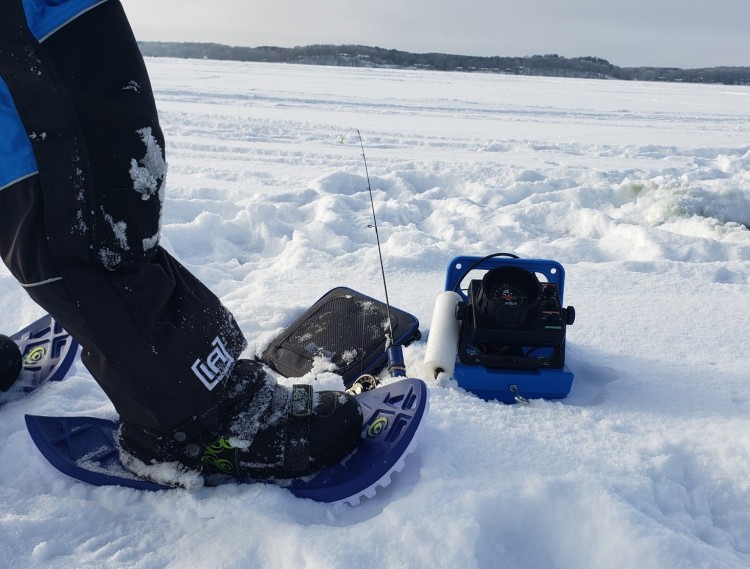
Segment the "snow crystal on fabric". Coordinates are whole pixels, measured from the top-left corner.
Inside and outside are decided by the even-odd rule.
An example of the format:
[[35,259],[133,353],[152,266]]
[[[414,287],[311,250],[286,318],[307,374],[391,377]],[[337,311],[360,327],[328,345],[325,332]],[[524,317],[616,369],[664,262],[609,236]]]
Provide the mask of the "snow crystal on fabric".
[[234,447],[246,449],[250,447],[255,436],[262,426],[272,425],[286,417],[290,403],[291,391],[282,386],[277,386],[276,381],[269,375],[265,375],[264,380],[264,385],[257,390],[247,406],[242,412],[238,414],[230,428],[232,435],[229,440]]
[[141,84],[134,80],[130,80],[127,85],[123,87],[123,90],[130,90],[135,92],[136,93],[140,93],[142,89],[142,88]]
[[130,249],[127,239],[127,224],[123,221],[115,222],[111,215],[106,213],[102,207],[102,214],[104,218],[110,225],[117,241],[121,248],[126,251]]
[[154,137],[150,127],[146,127],[137,131],[146,147],[146,152],[143,158],[139,160],[133,159],[131,161],[130,175],[133,182],[135,191],[141,194],[143,200],[147,200],[159,192],[166,175],[166,163],[163,157],[161,149],[157,141]]
[[144,238],[142,241],[142,246],[144,251],[147,251],[155,247],[159,243],[159,239],[160,235],[158,233],[153,236],[149,238]]
[[[139,193],[144,201],[149,199],[156,194],[159,200],[163,205],[165,193],[167,166],[163,156],[162,150],[154,136],[150,127],[146,127],[137,131],[146,148],[145,156],[139,160],[132,159],[129,172],[132,180],[134,190]],[[160,239],[162,220],[160,211],[157,230],[155,234],[142,240],[143,251],[147,251],[157,246]],[[140,86],[131,81],[130,88],[140,88]]]
[[101,248],[98,252],[98,256],[100,261],[103,266],[109,270],[113,270],[117,268],[122,261],[121,255],[107,248]]

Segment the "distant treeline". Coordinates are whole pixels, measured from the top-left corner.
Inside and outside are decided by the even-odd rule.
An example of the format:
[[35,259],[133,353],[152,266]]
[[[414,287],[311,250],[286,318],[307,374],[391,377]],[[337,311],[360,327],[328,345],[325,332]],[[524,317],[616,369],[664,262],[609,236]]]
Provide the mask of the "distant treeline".
[[729,85],[750,85],[750,67],[718,67],[691,69],[648,67],[619,67],[597,57],[568,58],[553,54],[522,57],[486,57],[428,53],[422,54],[356,45],[314,45],[290,48],[264,46],[260,47],[236,47],[219,44],[205,43],[140,42],[141,51],[146,56],[325,65],[361,67],[375,67],[425,69],[447,71],[479,72],[545,76],[701,83],[717,83]]

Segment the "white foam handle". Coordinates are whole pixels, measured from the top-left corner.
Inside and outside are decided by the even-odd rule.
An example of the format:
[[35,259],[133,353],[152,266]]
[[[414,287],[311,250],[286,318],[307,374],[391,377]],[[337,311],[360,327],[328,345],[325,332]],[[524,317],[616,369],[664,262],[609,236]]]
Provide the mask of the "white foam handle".
[[446,373],[449,377],[453,374],[458,347],[459,334],[461,322],[456,319],[456,306],[462,299],[458,293],[451,291],[445,291],[436,298],[424,361],[425,379],[436,379],[438,374],[442,372]]

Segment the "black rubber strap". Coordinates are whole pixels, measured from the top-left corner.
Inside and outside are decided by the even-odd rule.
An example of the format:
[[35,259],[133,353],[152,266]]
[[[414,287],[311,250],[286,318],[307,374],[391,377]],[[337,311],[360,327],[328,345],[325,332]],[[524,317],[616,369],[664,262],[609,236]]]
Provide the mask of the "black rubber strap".
[[286,429],[286,444],[284,454],[284,468],[291,471],[303,471],[309,467],[310,459],[310,449],[311,419],[313,415],[313,403],[314,393],[311,385],[294,385],[292,389],[292,395],[289,414],[289,418]]

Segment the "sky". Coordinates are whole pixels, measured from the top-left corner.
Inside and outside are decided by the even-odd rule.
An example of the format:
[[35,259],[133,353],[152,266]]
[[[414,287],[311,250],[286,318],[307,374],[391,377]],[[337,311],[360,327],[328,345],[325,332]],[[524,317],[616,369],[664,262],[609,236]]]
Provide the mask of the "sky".
[[431,52],[486,56],[518,56],[556,54],[566,57],[597,56],[620,66],[653,66],[690,68],[720,66],[750,66],[750,0],[407,0],[287,0],[261,2],[257,0],[122,0],[137,38],[143,41],[194,41],[253,47],[264,45],[290,47],[314,44],[356,44],[423,53]]

